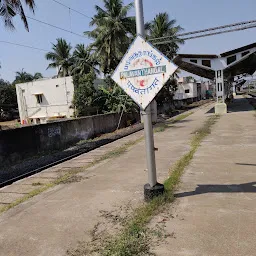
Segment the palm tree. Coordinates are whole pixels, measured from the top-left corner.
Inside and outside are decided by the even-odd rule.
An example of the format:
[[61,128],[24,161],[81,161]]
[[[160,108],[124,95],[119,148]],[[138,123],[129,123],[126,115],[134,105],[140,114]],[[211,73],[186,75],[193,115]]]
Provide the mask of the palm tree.
[[[145,28],[147,33],[147,37],[151,39],[162,37],[167,37],[169,38],[164,40],[169,41],[169,43],[158,45],[155,46],[165,55],[170,59],[173,59],[179,49],[179,45],[184,43],[184,41],[178,38],[177,34],[183,30],[182,26],[176,25],[176,19],[170,20],[168,13],[159,13],[154,19],[154,20],[150,22],[145,24]],[[169,103],[172,101],[175,90],[176,91],[177,87],[178,69],[170,78],[158,94],[156,98],[158,105],[162,106],[165,102]]]
[[37,80],[43,78],[43,77],[42,73],[38,72],[36,72],[33,76],[33,80]]
[[41,73],[37,72],[33,75],[29,73],[28,73],[23,69],[20,71],[16,72],[16,74],[15,79],[13,83],[15,84],[20,83],[26,83],[43,78],[43,75]]
[[73,53],[72,60],[73,58],[73,63],[71,67],[71,73],[74,74],[80,74],[78,75],[86,74],[92,71],[96,73],[99,73],[99,70],[94,66],[98,65],[97,61],[95,59],[93,54],[92,56],[90,49],[86,48],[84,44],[77,44]]
[[29,28],[26,16],[24,11],[23,4],[23,3],[28,6],[30,10],[34,13],[35,5],[35,1],[33,0],[0,0],[0,16],[4,17],[3,18],[4,23],[6,27],[13,29],[15,28],[13,23],[12,20],[14,16],[19,15],[27,31],[29,31]]
[[175,19],[171,20],[170,21],[168,13],[159,13],[154,19],[154,20],[150,22],[145,24],[145,28],[147,32],[149,38],[152,39],[162,37],[167,37],[168,35],[168,41],[167,39],[165,40],[170,42],[169,43],[158,45],[157,46],[158,49],[170,59],[172,59],[176,54],[179,48],[179,45],[184,43],[184,40],[178,38],[177,34],[183,30],[182,26],[176,25],[175,26],[176,21]]
[[21,71],[16,72],[16,74],[15,79],[13,83],[15,84],[20,83],[25,83],[33,81],[33,76],[22,69]]
[[70,44],[68,44],[66,40],[61,38],[58,38],[56,44],[51,44],[53,45],[52,48],[53,51],[46,54],[46,59],[51,61],[53,62],[49,64],[47,69],[50,68],[57,68],[58,70],[58,77],[64,77],[69,75],[70,73],[70,68],[72,64],[71,58],[71,54],[70,52],[72,48]]
[[86,35],[95,40],[90,47],[94,52],[100,63],[101,68],[104,74],[108,74],[112,72],[115,68],[119,62],[126,51],[132,39],[135,34],[136,28],[135,17],[128,17],[128,13],[133,6],[133,2],[127,5],[124,5],[122,0],[103,0],[104,4],[104,9],[97,5],[95,6],[96,12],[91,22],[90,21],[90,26],[95,26],[96,28],[94,30],[85,32]]

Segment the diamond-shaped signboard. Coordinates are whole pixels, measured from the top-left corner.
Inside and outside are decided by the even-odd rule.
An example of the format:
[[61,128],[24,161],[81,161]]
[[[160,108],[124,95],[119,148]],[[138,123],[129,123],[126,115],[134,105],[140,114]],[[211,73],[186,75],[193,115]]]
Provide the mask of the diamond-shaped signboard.
[[170,60],[154,47],[149,43],[144,40],[141,36],[137,36],[113,74],[112,78],[141,108],[145,109],[155,97],[170,77],[176,70],[177,66],[170,61]]

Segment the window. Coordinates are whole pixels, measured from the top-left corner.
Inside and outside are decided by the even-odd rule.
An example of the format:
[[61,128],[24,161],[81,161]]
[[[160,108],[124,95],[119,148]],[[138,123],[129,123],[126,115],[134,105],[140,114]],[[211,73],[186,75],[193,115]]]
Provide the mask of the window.
[[190,91],[191,90],[187,89],[186,88],[185,93],[189,93]]
[[195,59],[190,59],[190,62],[195,63],[197,63],[197,60]]
[[38,94],[36,95],[37,103],[41,104],[39,103],[42,103],[42,94]]
[[242,57],[250,53],[250,51],[246,51],[241,54]]
[[222,87],[222,83],[218,83],[217,86],[218,86],[217,90],[220,92],[221,92],[223,88]]
[[218,70],[217,73],[217,78],[221,78],[222,76],[221,72],[222,74],[221,70]]
[[232,55],[234,56],[227,57],[227,65],[228,65],[236,61],[236,55]]
[[209,60],[202,60],[202,65],[204,66],[211,67],[211,61]]

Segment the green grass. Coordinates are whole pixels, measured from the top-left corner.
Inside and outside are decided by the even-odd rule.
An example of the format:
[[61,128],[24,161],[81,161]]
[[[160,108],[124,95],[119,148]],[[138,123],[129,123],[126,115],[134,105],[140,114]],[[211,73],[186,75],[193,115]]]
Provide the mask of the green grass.
[[176,117],[169,119],[165,122],[157,125],[158,126],[154,128],[154,133],[163,132],[167,129],[171,127],[171,125],[180,121],[184,119],[193,114],[193,112],[189,112],[179,115]]
[[31,184],[33,185],[31,186],[40,186],[44,184],[40,182],[35,182]]
[[[53,182],[45,184],[44,185],[44,186],[33,190],[25,196],[4,207],[0,208],[0,214],[22,203],[35,196],[40,194],[45,191],[59,184],[61,184],[65,183],[77,174],[87,170],[89,168],[105,160],[115,158],[123,154],[132,146],[138,143],[143,140],[143,137],[133,141],[130,141],[119,147],[115,149],[108,152],[97,159],[95,160],[84,168],[80,168],[76,170],[72,170],[66,174],[57,179]],[[39,182],[35,183],[33,183],[32,186],[36,186],[43,185]]]
[[191,147],[189,152],[184,155],[175,163],[174,167],[170,169],[170,175],[168,179],[164,182],[165,189],[165,193],[163,195],[153,199],[150,203],[143,205],[137,209],[135,211],[132,218],[128,222],[125,227],[123,231],[117,236],[108,241],[103,250],[101,255],[106,256],[122,256],[145,255],[150,255],[149,239],[147,234],[147,230],[146,226],[152,218],[160,212],[167,203],[171,203],[174,199],[174,192],[186,167],[189,165],[202,141],[211,131],[211,127],[215,124],[219,117],[220,116],[213,116],[208,119],[200,129],[196,131],[191,141]]
[[54,186],[54,185],[55,184],[52,183],[48,184],[41,188],[36,189],[29,193],[25,196],[19,199],[18,199],[12,203],[8,205],[3,207],[0,209],[0,213],[2,213],[20,204],[37,195],[50,188]]
[[154,129],[154,133],[163,132],[167,129],[166,128],[170,127],[169,126],[163,123],[160,124],[156,127]]
[[193,112],[188,112],[183,114],[182,114],[173,119],[171,119],[171,123],[175,123],[184,119],[193,114]]

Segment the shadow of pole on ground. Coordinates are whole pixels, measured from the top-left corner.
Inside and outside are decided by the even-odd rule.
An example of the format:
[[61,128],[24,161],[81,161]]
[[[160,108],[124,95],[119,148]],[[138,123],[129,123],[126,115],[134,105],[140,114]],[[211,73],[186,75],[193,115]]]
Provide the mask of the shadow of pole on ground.
[[174,196],[177,198],[187,197],[190,196],[203,194],[210,193],[255,193],[256,191],[256,181],[254,182],[239,184],[230,184],[226,185],[218,184],[199,184],[194,191],[192,191],[177,193]]

